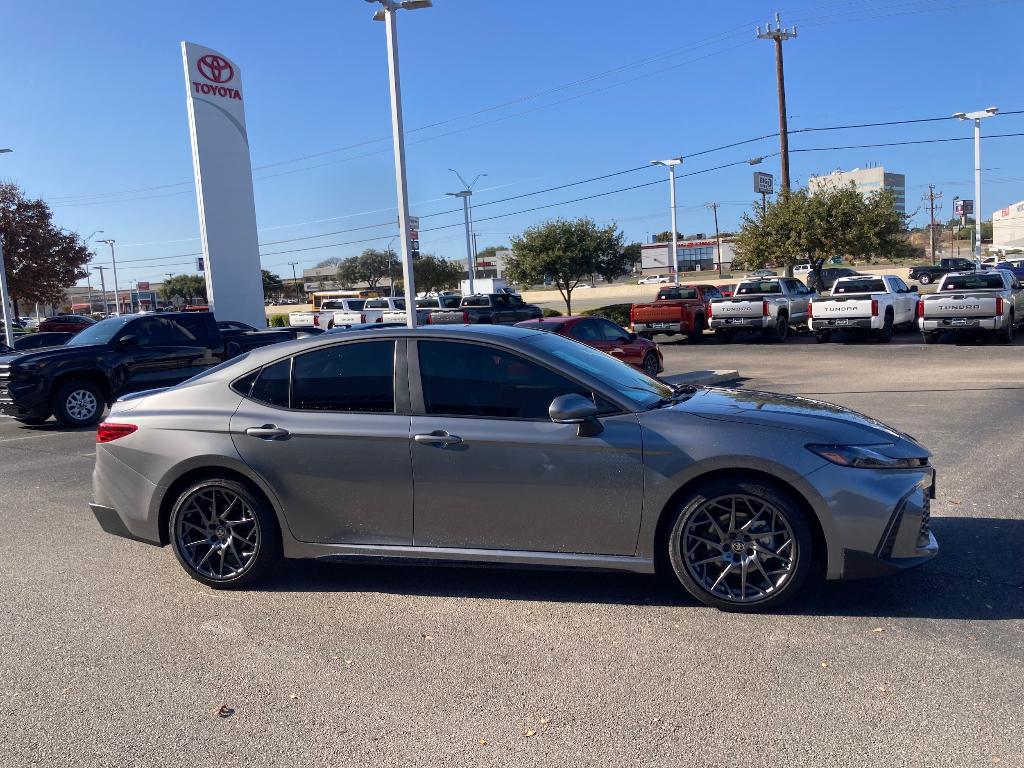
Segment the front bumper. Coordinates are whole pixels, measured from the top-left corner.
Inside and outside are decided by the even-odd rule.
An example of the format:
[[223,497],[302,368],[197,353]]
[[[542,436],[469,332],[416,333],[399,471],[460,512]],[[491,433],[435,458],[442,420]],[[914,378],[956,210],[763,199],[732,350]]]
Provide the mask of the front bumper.
[[984,330],[994,331],[1002,329],[1009,319],[1004,316],[978,318],[974,317],[953,317],[930,319],[921,317],[918,321],[918,327],[923,332],[947,331]]
[[45,381],[37,378],[11,379],[0,382],[0,415],[11,416],[17,418],[45,418],[51,415],[51,408],[49,400],[49,394]]

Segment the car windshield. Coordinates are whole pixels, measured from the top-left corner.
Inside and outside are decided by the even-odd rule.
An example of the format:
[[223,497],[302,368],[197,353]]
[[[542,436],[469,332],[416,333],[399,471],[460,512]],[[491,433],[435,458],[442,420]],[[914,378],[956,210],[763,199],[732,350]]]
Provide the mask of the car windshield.
[[123,316],[105,319],[86,328],[74,336],[67,342],[67,346],[77,346],[103,344],[110,342],[124,326],[132,320],[132,316]]
[[782,292],[781,285],[778,281],[750,281],[739,284],[735,292],[738,295],[773,294],[777,294]]
[[978,274],[962,275],[947,278],[940,289],[944,292],[975,289],[1001,289],[1004,287],[1001,275],[990,273],[976,273]]
[[594,348],[552,333],[545,333],[527,338],[527,343],[598,379],[636,405],[638,410],[646,409],[673,397],[676,393],[671,386],[648,376],[611,356]]
[[886,292],[884,282],[880,279],[869,279],[851,279],[836,283],[832,292],[836,294],[861,293]]

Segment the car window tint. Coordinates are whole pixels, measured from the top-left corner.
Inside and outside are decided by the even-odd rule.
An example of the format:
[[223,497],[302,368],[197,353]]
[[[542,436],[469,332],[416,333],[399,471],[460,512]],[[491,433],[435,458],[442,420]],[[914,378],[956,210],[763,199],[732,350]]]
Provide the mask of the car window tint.
[[953,277],[949,277],[942,285],[941,291],[946,292],[951,291],[975,289],[999,289],[1004,287],[1003,280],[1000,274],[988,272],[968,275],[961,275]]
[[463,299],[462,302],[462,306],[467,307],[490,307],[490,299],[486,296],[471,296]]
[[193,316],[182,316],[174,318],[164,318],[167,327],[167,331],[170,343],[181,344],[202,345],[206,337],[207,319],[197,314]]
[[167,343],[168,335],[164,326],[160,320],[156,318],[147,318],[138,321],[128,326],[126,330],[126,335],[133,335],[136,339],[138,346],[142,347],[163,345]]
[[478,344],[435,341],[421,341],[418,348],[424,403],[427,414],[544,420],[549,420],[548,409],[554,398],[566,394],[580,394],[586,397],[593,396],[588,390],[542,366],[506,351]]
[[612,342],[623,342],[628,340],[626,331],[611,321],[604,320],[595,321],[604,340]]
[[572,326],[569,333],[571,337],[581,341],[587,342],[604,340],[600,330],[593,321],[587,320],[583,320]]
[[[267,404],[282,407],[289,407],[289,381],[291,365],[291,357],[273,364],[266,366],[262,369],[248,394],[251,398]],[[244,378],[235,384],[244,384]]]
[[344,412],[389,413],[394,411],[394,359],[395,342],[388,340],[337,345],[316,350],[295,357],[292,388],[292,407],[296,409]]

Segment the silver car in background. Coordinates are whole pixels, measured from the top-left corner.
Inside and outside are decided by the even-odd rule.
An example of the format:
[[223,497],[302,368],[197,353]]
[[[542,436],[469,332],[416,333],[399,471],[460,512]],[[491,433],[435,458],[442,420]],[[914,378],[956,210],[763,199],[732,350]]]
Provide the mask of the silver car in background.
[[880,575],[923,563],[939,550],[928,525],[935,482],[928,451],[908,436],[842,407],[801,398],[738,390],[671,387],[587,346],[553,334],[491,325],[411,329],[397,328],[331,334],[256,350],[175,387],[120,399],[98,431],[92,511],[107,532],[171,548],[187,573],[210,587],[243,587],[263,577],[279,558],[371,558],[612,569],[648,573],[664,567],[697,599],[724,610],[764,611],[792,596],[812,571],[833,579]]

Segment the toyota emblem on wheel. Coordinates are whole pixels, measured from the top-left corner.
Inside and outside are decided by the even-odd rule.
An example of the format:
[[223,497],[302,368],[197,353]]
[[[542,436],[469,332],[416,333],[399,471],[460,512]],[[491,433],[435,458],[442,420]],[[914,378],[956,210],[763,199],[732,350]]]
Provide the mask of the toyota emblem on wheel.
[[212,82],[220,84],[230,82],[234,76],[234,71],[232,65],[227,60],[220,56],[213,54],[207,54],[198,59],[197,64],[198,71],[203,77]]

